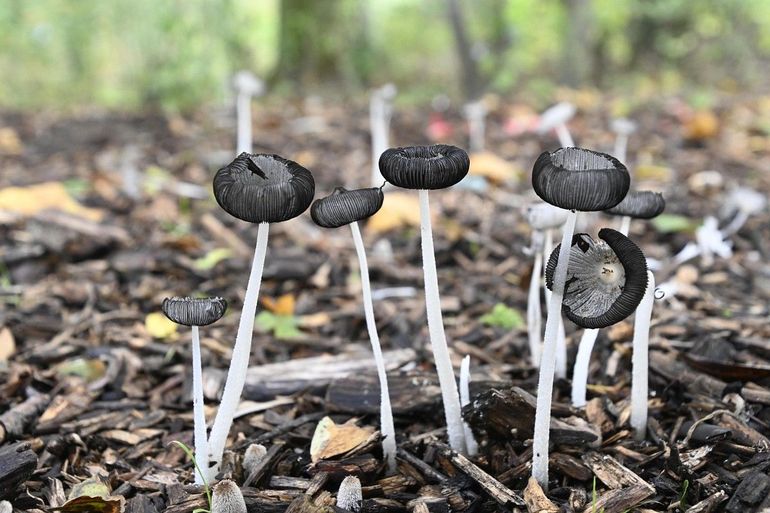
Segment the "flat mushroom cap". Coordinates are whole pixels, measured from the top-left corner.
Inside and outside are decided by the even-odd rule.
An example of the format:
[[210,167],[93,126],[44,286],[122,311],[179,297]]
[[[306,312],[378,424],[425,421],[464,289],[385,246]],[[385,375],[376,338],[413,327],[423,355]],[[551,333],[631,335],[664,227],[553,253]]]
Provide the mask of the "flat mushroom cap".
[[626,196],[619,204],[605,211],[608,215],[625,216],[641,219],[651,219],[661,214],[665,208],[665,201],[662,194],[650,191],[631,191]]
[[[586,234],[577,234],[573,237],[563,303],[563,309],[565,316],[579,326],[592,329],[604,328],[623,320],[636,310],[644,294],[648,281],[646,260],[641,250],[629,239],[616,230],[605,228],[599,231],[599,237],[603,241],[596,241]],[[550,290],[553,285],[553,276],[558,260],[560,243],[551,254],[546,269],[546,285]]]
[[548,203],[543,202],[527,206],[525,210],[525,216],[532,229],[537,231],[541,231],[560,227],[566,222],[568,211],[554,206]]
[[572,104],[568,102],[560,102],[545,110],[540,117],[540,122],[538,128],[538,133],[544,133],[554,128],[559,125],[563,124],[570,120],[576,113],[576,107]]
[[181,297],[174,297],[170,298],[165,298],[162,303],[162,310],[166,317],[179,324],[189,326],[205,326],[213,323],[219,320],[224,314],[227,308],[227,301],[220,297],[201,298]]
[[386,180],[396,186],[409,189],[426,189],[430,190],[447,188],[461,181],[468,172],[470,164],[469,156],[464,150],[450,145],[438,144],[430,146],[415,146],[389,149],[382,153],[379,160],[379,166],[381,173]]
[[250,154],[243,152],[231,163],[217,172],[213,184],[215,197],[219,205],[227,212],[237,218],[252,223],[271,223],[285,221],[298,216],[308,208],[313,199],[315,188],[313,177],[309,171],[297,163],[277,155],[261,154]]
[[311,209],[311,217],[317,225],[327,228],[335,228],[365,219],[376,213],[383,204],[384,196],[381,188],[371,188],[348,190],[342,187],[337,187],[332,194],[313,202]]
[[606,210],[620,203],[627,193],[630,185],[630,178],[627,168],[619,161],[610,155],[582,148],[570,147],[542,153],[534,163],[532,181],[535,192],[548,203],[567,210],[590,211]]

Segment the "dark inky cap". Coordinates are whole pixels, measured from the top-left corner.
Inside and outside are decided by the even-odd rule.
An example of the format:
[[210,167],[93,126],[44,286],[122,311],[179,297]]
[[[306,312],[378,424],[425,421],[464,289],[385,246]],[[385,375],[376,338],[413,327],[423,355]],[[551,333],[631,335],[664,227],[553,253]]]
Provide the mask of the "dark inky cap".
[[665,208],[665,201],[661,193],[646,191],[630,191],[622,201],[617,205],[605,211],[605,213],[618,216],[628,216],[633,218],[646,219],[651,219],[661,214]]
[[384,196],[381,188],[369,188],[353,190],[348,190],[342,187],[337,187],[332,194],[317,200],[311,205],[311,216],[314,222],[322,227],[335,228],[365,219],[376,213],[382,207]]
[[[599,236],[604,242],[594,241],[588,234],[577,234],[573,237],[563,303],[563,310],[567,318],[583,328],[597,329],[607,327],[624,319],[636,310],[643,297],[648,282],[646,258],[636,244],[616,230],[605,228],[599,231]],[[553,277],[558,260],[560,243],[551,254],[546,269],[546,285],[550,290],[553,286]]]
[[439,144],[430,146],[417,146],[389,149],[382,153],[379,160],[379,166],[381,173],[386,180],[396,186],[409,189],[440,189],[450,187],[463,179],[468,172],[470,164],[469,156],[464,150],[450,145]]
[[162,311],[169,319],[179,324],[190,326],[205,326],[213,323],[220,319],[224,314],[227,308],[227,301],[221,297],[203,298],[179,297],[165,298],[162,303]]
[[271,223],[285,221],[298,216],[308,208],[313,199],[315,188],[313,177],[309,171],[297,163],[277,155],[261,154],[250,154],[243,152],[231,163],[217,172],[213,184],[215,198],[221,207],[236,218],[253,223],[267,222]]
[[551,204],[567,210],[590,211],[601,211],[615,206],[625,197],[630,185],[630,176],[625,166],[615,158],[610,155],[581,148],[571,147],[542,153],[534,164],[532,181],[535,192],[544,200]]

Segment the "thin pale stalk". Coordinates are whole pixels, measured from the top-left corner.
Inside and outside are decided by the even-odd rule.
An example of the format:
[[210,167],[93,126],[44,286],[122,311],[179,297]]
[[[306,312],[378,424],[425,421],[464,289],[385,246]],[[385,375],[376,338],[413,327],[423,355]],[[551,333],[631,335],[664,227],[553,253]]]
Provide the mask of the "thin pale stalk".
[[388,147],[388,130],[389,126],[387,118],[387,112],[386,101],[382,96],[379,90],[373,92],[370,101],[370,124],[372,151],[372,159],[371,182],[372,187],[380,186],[384,180],[379,169],[379,159],[381,155]]
[[543,349],[539,374],[537,402],[533,442],[533,456],[532,475],[545,490],[548,485],[548,463],[549,433],[555,364],[557,336],[571,247],[577,216],[577,212],[571,211],[563,228],[563,235],[557,265],[554,273],[552,294],[548,305],[548,309]]
[[556,126],[555,129],[560,145],[565,148],[568,147],[574,147],[574,142],[566,124],[563,123]]
[[367,260],[363,241],[358,223],[353,221],[350,225],[357,253],[361,277],[363,300],[366,322],[379,380],[381,396],[381,410],[380,414],[381,432],[384,436],[383,443],[383,456],[387,463],[390,472],[396,472],[396,450],[395,431],[387,378],[384,360],[375,321]]
[[626,236],[628,236],[630,229],[631,217],[629,216],[623,216],[621,219],[620,225],[618,231],[622,234]]
[[533,367],[538,367],[540,358],[540,346],[542,338],[542,317],[540,301],[540,285],[543,257],[541,252],[536,249],[535,257],[528,294],[527,321],[530,356]]
[[615,140],[614,151],[613,156],[615,156],[620,162],[625,163],[627,150],[628,136],[629,135],[618,133]]
[[654,299],[655,279],[652,272],[648,270],[648,284],[641,302],[636,311],[632,349],[632,377],[631,410],[630,424],[635,429],[635,439],[641,440],[645,439],[648,410],[648,364],[649,336],[651,317]]
[[251,96],[242,92],[238,92],[236,101],[237,129],[237,154],[244,152],[251,153],[253,148],[252,137],[251,102]]
[[419,197],[420,201],[422,254],[425,282],[426,310],[430,339],[441,390],[448,435],[451,448],[456,451],[461,453],[465,452],[465,442],[459,395],[446,339],[441,310],[431,222],[428,190],[419,190]]
[[259,225],[254,257],[249,278],[235,342],[220,405],[210,435],[209,442],[210,460],[216,464],[212,469],[212,475],[216,475],[219,468],[229,432],[240,400],[244,385],[250,357],[254,323],[267,246],[269,230],[269,223],[260,223]]
[[[567,377],[567,358],[566,335],[563,321],[563,317],[559,313],[559,322],[557,334],[555,370],[555,375],[562,379]],[[553,234],[551,228],[545,231],[545,239],[543,253],[544,262],[548,260],[553,249]],[[552,292],[546,287],[544,289],[546,304],[549,304]],[[545,269],[543,269],[543,274],[545,277]]]
[[588,374],[590,363],[590,359],[595,342],[599,333],[599,329],[585,329],[580,341],[573,371],[572,384],[572,404],[576,407],[583,407],[586,403],[586,394]]
[[[466,355],[461,362],[460,375],[460,391],[461,405],[464,407],[470,403],[470,393],[469,389],[470,377],[470,355]],[[470,456],[475,456],[478,452],[478,444],[469,425],[465,422],[463,422],[463,426],[464,430],[467,453]]]
[[195,473],[195,484],[202,484],[210,477],[202,475],[201,472],[207,472],[209,468],[209,460],[206,425],[204,406],[204,399],[202,379],[202,368],[200,348],[199,326],[192,326],[192,356],[193,378],[193,403],[194,425],[194,437],[195,455],[200,471]]

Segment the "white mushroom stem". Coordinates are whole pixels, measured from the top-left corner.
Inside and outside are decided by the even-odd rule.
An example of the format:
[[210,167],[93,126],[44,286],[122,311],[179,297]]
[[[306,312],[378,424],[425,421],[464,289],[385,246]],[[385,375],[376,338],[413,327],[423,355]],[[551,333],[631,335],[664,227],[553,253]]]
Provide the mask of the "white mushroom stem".
[[528,294],[527,315],[527,322],[530,356],[533,367],[538,367],[540,358],[540,348],[542,333],[542,317],[540,301],[540,285],[543,259],[543,255],[535,245],[535,257]]
[[468,122],[469,142],[469,148],[471,152],[480,152],[484,150],[485,142],[485,119],[487,112],[486,107],[482,99],[469,103],[464,106],[464,112]]
[[560,123],[554,127],[561,146],[565,148],[568,147],[574,147],[574,142],[568,128],[565,123]]
[[643,297],[636,311],[632,351],[632,382],[630,423],[635,431],[636,440],[644,440],[646,433],[648,406],[648,359],[650,323],[654,299],[655,281],[653,273],[648,270],[648,284]]
[[572,384],[572,404],[576,407],[583,407],[586,403],[586,394],[588,374],[591,354],[599,332],[599,329],[585,329],[580,341],[573,371]]
[[371,93],[369,109],[372,153],[371,187],[378,187],[383,184],[384,179],[379,170],[379,159],[381,155],[389,146],[389,140],[390,122],[392,114],[392,109],[391,102],[396,93],[391,83],[375,90]]
[[613,157],[614,156],[621,162],[625,163],[626,158],[628,138],[628,134],[621,132],[617,132],[615,141]]
[[556,268],[554,274],[552,292],[548,307],[543,349],[540,365],[540,370],[537,393],[537,402],[533,442],[533,456],[532,475],[545,490],[548,485],[548,457],[551,410],[559,320],[560,319],[572,239],[574,233],[577,216],[577,212],[573,211],[568,214],[567,220],[563,228],[563,235]]
[[253,146],[252,139],[251,99],[252,94],[242,91],[238,91],[236,101],[237,129],[237,142],[236,153],[239,154],[243,152],[252,153]]
[[[567,358],[566,337],[562,314],[559,312],[559,322],[557,334],[555,372],[557,377],[562,378],[566,378],[567,372]],[[544,261],[548,260],[553,249],[553,236],[552,231],[550,228],[546,233],[544,245],[543,256]],[[546,304],[549,304],[552,292],[546,286],[544,289]],[[542,273],[545,274],[545,268]]]
[[[470,393],[469,389],[470,377],[470,355],[466,355],[461,362],[460,375],[460,391],[461,405],[464,407],[470,403]],[[475,456],[478,452],[478,444],[469,425],[465,422],[463,422],[467,452],[468,456]]]
[[210,434],[209,443],[210,462],[214,462],[214,466],[210,469],[209,479],[217,474],[233,419],[239,403],[244,385],[250,357],[254,323],[267,246],[269,230],[269,223],[260,223],[259,225],[254,257],[249,278],[235,342],[220,405]]
[[207,472],[209,465],[209,458],[205,415],[204,408],[204,399],[202,377],[202,368],[200,348],[199,326],[192,326],[192,355],[193,377],[193,407],[194,429],[194,440],[195,456],[200,472],[196,472],[195,479],[195,483],[200,485],[208,480],[208,476],[204,476],[201,472]]
[[618,231],[625,236],[628,236],[630,229],[631,217],[629,216],[622,216],[620,224],[619,229]]
[[357,221],[350,224],[357,253],[359,264],[366,322],[380,384],[381,408],[380,414],[381,432],[384,437],[383,442],[383,455],[390,472],[396,472],[396,450],[395,431],[386,371],[374,315],[372,296],[369,277],[368,265],[360,229]]
[[441,390],[449,442],[452,449],[461,453],[465,453],[465,440],[459,395],[444,330],[441,310],[430,213],[429,198],[429,191],[422,189],[419,193],[420,204],[422,255],[424,272],[426,309],[430,339]]

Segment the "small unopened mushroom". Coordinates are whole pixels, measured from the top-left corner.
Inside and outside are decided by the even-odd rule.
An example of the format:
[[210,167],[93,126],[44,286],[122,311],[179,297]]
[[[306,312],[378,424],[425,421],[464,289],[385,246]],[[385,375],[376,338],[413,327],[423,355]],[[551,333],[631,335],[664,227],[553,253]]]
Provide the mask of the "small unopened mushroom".
[[567,269],[578,210],[585,211],[601,211],[615,206],[626,196],[630,183],[630,177],[624,165],[612,156],[586,149],[569,147],[542,153],[534,164],[532,182],[536,193],[547,202],[560,208],[571,210],[564,226],[561,246],[552,281],[552,294],[549,302],[538,384],[538,392],[533,445],[533,476],[545,488],[548,484],[548,457],[549,431],[558,328],[567,277]]
[[251,443],[244,452],[242,464],[244,471],[245,477],[250,476],[259,466],[267,454],[267,450],[265,446],[261,444],[257,444]]
[[209,469],[209,454],[204,406],[204,401],[200,347],[199,327],[209,325],[220,319],[224,314],[227,308],[227,302],[222,298],[216,297],[208,298],[173,297],[164,299],[162,303],[162,311],[172,321],[192,328],[193,397],[194,439],[195,455],[198,466],[205,475],[196,474],[195,479],[196,484],[202,484],[210,480]]
[[556,132],[561,146],[565,148],[574,146],[574,142],[566,124],[576,113],[576,109],[574,105],[568,102],[561,102],[552,106],[542,113],[540,117],[540,123],[537,131],[542,134],[554,129]]
[[265,87],[263,82],[252,73],[245,70],[236,73],[233,78],[233,86],[236,92],[237,139],[236,153],[246,152],[249,153],[252,151],[252,132],[251,101],[252,97],[261,95],[264,91]]
[[337,495],[336,506],[343,509],[356,513],[360,511],[363,502],[362,487],[360,481],[357,477],[351,475],[346,477],[345,477],[340,485]]
[[384,196],[381,188],[373,188],[353,190],[337,187],[331,195],[315,201],[311,208],[311,216],[314,222],[320,226],[328,228],[334,228],[346,225],[350,226],[359,262],[365,317],[378,375],[381,394],[381,409],[380,413],[381,431],[384,436],[383,443],[383,454],[389,470],[393,473],[396,469],[396,450],[395,431],[385,366],[375,320],[366,254],[358,222],[375,214],[382,207]]
[[636,123],[630,119],[624,118],[616,118],[611,123],[611,130],[616,134],[616,138],[614,147],[613,154],[620,161],[625,163],[626,159],[626,155],[629,136],[636,131]]
[[388,182],[400,187],[419,190],[421,223],[422,256],[425,279],[426,310],[431,343],[440,384],[449,440],[451,448],[458,452],[465,452],[465,440],[459,395],[445,335],[441,311],[430,214],[429,197],[429,190],[447,188],[460,182],[467,175],[470,165],[470,160],[465,150],[449,145],[434,145],[392,148],[382,154],[379,163],[382,174]]
[[254,323],[269,234],[269,223],[285,221],[298,216],[308,208],[313,200],[315,185],[311,172],[295,162],[276,155],[241,153],[233,162],[218,171],[213,182],[214,195],[218,203],[226,212],[239,219],[259,225],[255,251],[234,347],[221,402],[210,434],[209,445],[211,459],[215,464],[213,470],[214,474],[218,471],[227,438],[243,389],[249,362]]
[[225,479],[214,485],[212,492],[211,513],[247,513],[247,509],[244,498],[240,489],[232,480]]

